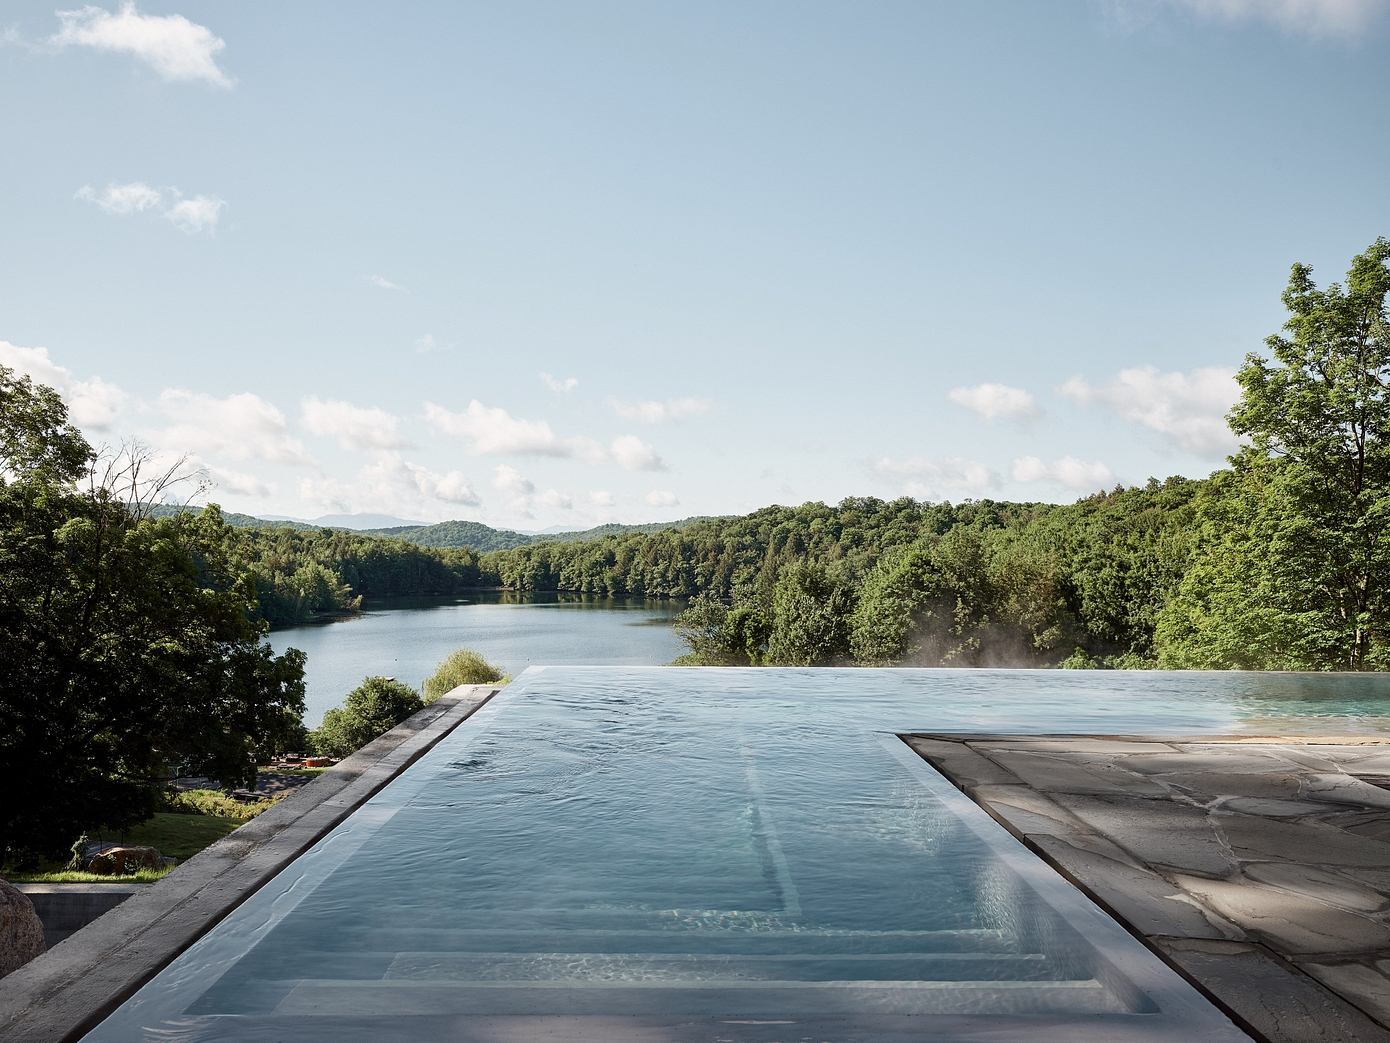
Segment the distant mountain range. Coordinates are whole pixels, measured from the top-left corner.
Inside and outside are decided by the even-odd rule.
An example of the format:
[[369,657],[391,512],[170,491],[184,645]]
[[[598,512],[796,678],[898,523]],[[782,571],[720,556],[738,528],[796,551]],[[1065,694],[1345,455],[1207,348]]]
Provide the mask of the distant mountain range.
[[279,522],[295,522],[318,528],[341,528],[355,530],[373,530],[391,527],[421,527],[428,524],[422,521],[405,519],[385,514],[367,513],[325,515],[310,519],[295,518],[287,516],[263,516],[263,520]]
[[[246,528],[285,528],[299,530],[330,528],[354,531],[361,535],[396,539],[430,548],[464,548],[480,552],[509,549],[529,544],[589,541],[626,533],[649,533],[671,529],[678,530],[702,521],[710,520],[710,516],[698,516],[670,522],[625,525],[610,523],[583,530],[530,533],[495,528],[475,521],[453,520],[430,524],[406,521],[386,515],[363,514],[331,515],[309,521],[280,516],[260,517],[224,511],[223,518],[230,525]],[[154,508],[155,515],[166,516],[197,508],[163,506]],[[369,520],[383,520],[394,524],[372,527],[361,524]]]

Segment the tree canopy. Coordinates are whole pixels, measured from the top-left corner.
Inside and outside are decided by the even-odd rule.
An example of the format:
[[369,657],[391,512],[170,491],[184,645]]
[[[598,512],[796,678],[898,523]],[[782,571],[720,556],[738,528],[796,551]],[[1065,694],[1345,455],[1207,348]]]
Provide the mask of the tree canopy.
[[130,825],[154,811],[164,781],[174,770],[212,775],[233,784],[253,779],[258,757],[294,730],[303,711],[303,656],[293,650],[277,657],[261,640],[263,625],[254,621],[255,593],[232,561],[230,533],[216,512],[149,520],[90,475],[95,453],[70,424],[58,396],[0,368],[0,673],[0,859],[61,852],[79,832]]

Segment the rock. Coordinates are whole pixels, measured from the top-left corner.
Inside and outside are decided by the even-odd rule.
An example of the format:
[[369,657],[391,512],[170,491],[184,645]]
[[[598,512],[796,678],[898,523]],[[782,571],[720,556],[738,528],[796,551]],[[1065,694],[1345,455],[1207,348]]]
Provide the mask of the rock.
[[29,898],[4,880],[0,878],[0,978],[5,976],[45,951],[43,926]]
[[159,852],[151,847],[134,846],[126,847],[108,847],[91,857],[87,866],[87,871],[99,875],[130,875],[141,869],[161,869],[162,863]]

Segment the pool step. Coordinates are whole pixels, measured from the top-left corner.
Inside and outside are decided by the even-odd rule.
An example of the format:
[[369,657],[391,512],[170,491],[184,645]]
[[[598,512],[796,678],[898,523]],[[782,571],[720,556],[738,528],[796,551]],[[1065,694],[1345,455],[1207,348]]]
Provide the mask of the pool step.
[[[1009,932],[987,928],[932,931],[838,931],[824,930],[688,929],[627,930],[565,929],[553,926],[540,928],[459,929],[446,927],[343,929],[319,932],[315,939],[320,948],[346,951],[381,950],[454,953],[487,952],[536,953],[573,952],[627,954],[658,953],[686,953],[694,955],[801,955],[897,953],[1015,953],[1020,947],[1018,938]],[[260,946],[259,954],[274,956]]]
[[786,982],[706,981],[691,987],[672,987],[667,983],[621,985],[536,982],[453,981],[445,983],[409,980],[381,982],[303,980],[288,990],[273,1010],[279,1016],[312,1015],[394,1017],[429,1015],[625,1015],[752,1017],[889,1014],[1088,1014],[1127,1013],[1112,992],[1093,979],[1049,982],[977,981]]
[[[389,981],[477,981],[524,984],[542,981],[557,985],[634,985],[663,983],[681,987],[713,981],[769,982],[904,981],[1047,980],[1058,977],[1042,954],[922,954],[727,956],[723,955],[554,953],[538,954],[492,953],[471,954],[403,952],[396,955],[381,977]],[[328,977],[315,968],[315,977]]]

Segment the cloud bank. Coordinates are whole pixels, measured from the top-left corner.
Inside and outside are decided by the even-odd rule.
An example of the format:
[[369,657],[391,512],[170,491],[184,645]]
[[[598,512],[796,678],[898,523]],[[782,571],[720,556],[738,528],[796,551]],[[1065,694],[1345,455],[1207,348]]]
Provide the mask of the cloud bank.
[[56,48],[79,47],[131,56],[151,69],[164,80],[174,82],[203,82],[225,89],[232,88],[234,80],[217,65],[217,56],[225,47],[225,42],[210,30],[180,15],[144,15],[129,0],[113,13],[92,4],[78,9],[58,12],[60,27],[47,41]]

